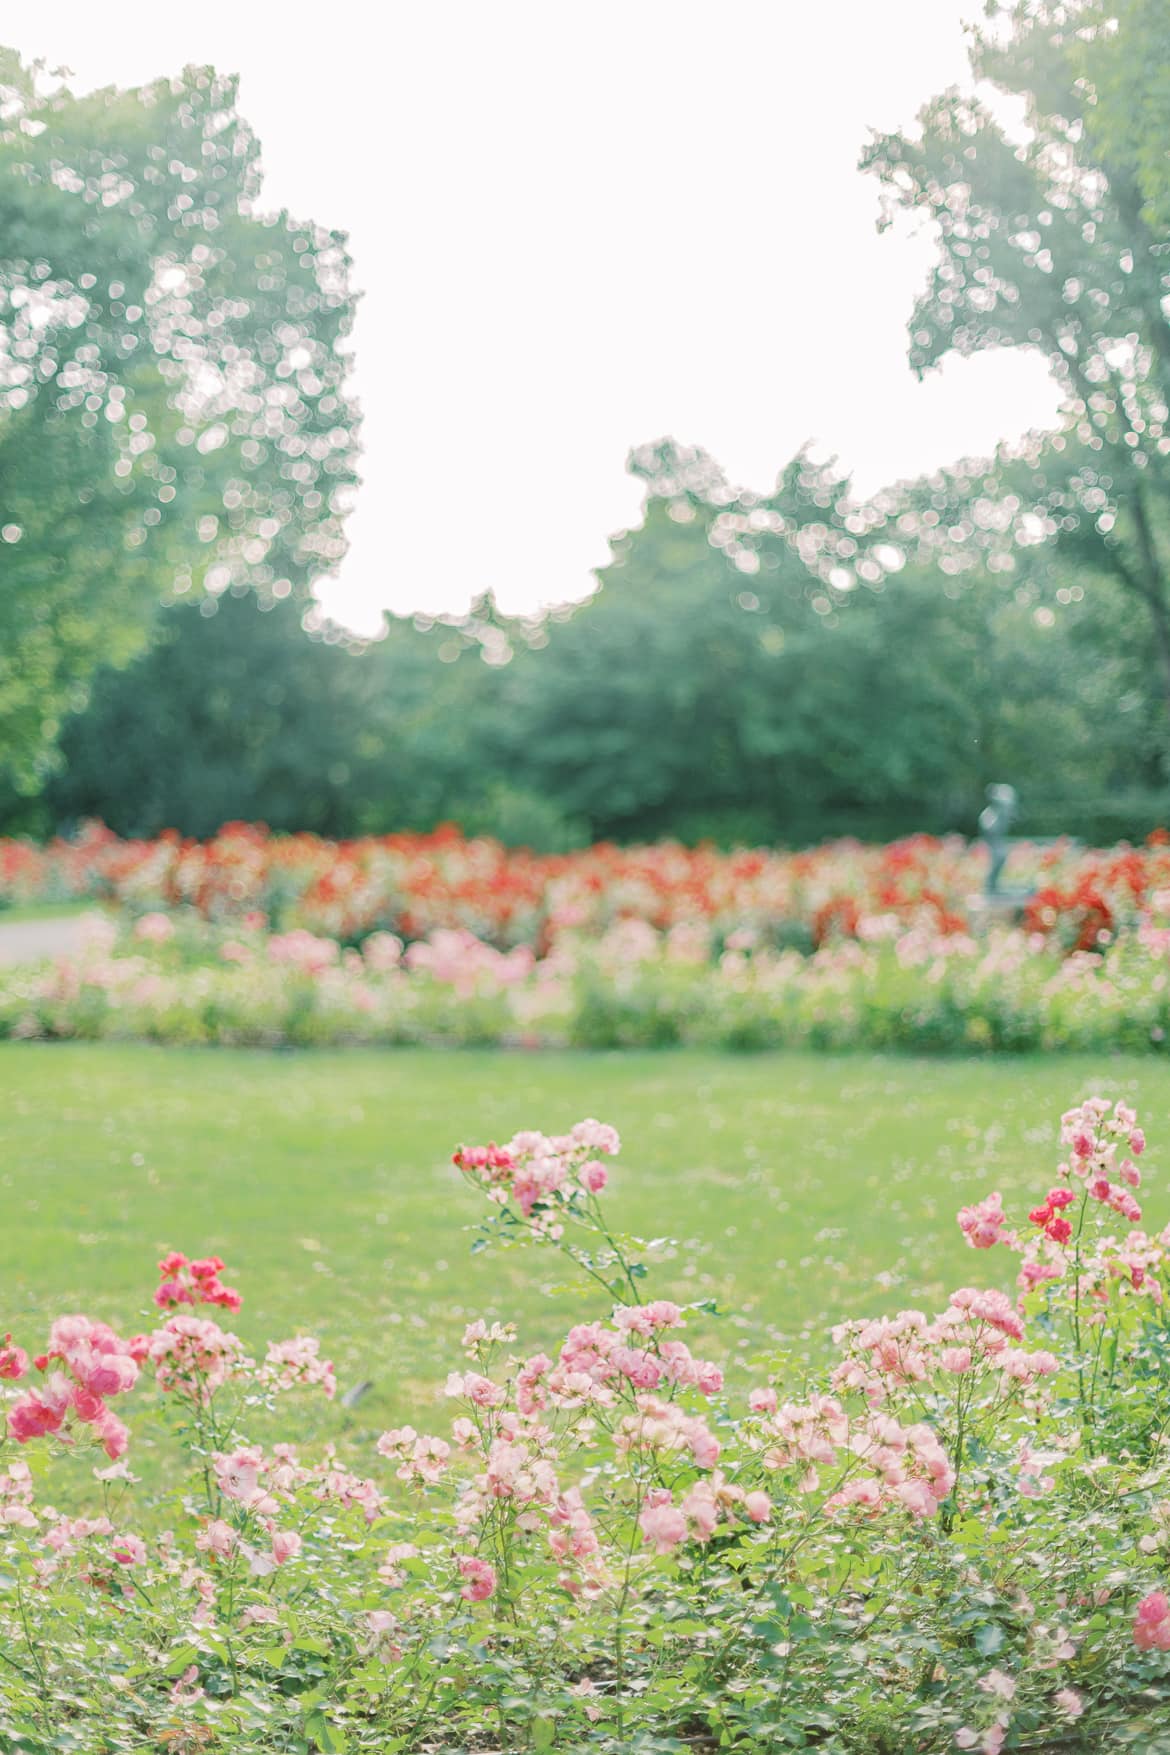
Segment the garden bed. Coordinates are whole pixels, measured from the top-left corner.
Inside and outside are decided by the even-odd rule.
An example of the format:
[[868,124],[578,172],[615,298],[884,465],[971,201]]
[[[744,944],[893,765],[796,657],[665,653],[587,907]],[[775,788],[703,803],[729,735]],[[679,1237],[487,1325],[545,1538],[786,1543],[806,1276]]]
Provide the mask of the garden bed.
[[[844,1321],[834,1333],[835,1364],[758,1360],[750,1387],[730,1386],[704,1345],[705,1300],[647,1279],[660,1250],[616,1229],[609,1215],[618,1136],[599,1122],[455,1152],[455,1172],[487,1201],[471,1283],[491,1300],[505,1264],[551,1251],[595,1308],[547,1346],[494,1317],[467,1321],[441,1409],[427,1396],[412,1424],[369,1434],[360,1464],[330,1453],[328,1416],[345,1394],[325,1350],[303,1332],[262,1347],[235,1339],[241,1295],[218,1257],[162,1256],[151,1315],[116,1327],[74,1314],[8,1340],[0,1354],[9,1435],[0,1456],[5,1572],[0,1748],[300,1751],[555,1750],[639,1751],[818,1749],[838,1755],[1123,1749],[1158,1755],[1170,1720],[1170,1500],[1162,1288],[1170,1239],[1143,1220],[1145,1139],[1131,1108],[1094,1097],[1063,1116],[1060,1164],[1038,1175],[1030,1212],[991,1193],[965,1203],[958,1229],[1000,1286],[958,1287],[923,1311]],[[158,1489],[133,1479],[140,1442],[171,1458]],[[327,1412],[316,1443],[303,1437],[314,1397]]]

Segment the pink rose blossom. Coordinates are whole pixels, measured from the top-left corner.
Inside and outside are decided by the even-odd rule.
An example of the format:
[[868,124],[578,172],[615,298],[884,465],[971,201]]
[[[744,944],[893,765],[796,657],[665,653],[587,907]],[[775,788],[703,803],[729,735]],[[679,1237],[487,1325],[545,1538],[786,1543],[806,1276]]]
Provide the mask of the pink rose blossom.
[[1134,1644],[1140,1650],[1170,1650],[1170,1602],[1162,1591],[1150,1592],[1139,1604],[1133,1631]]
[[29,1360],[27,1352],[12,1343],[11,1334],[6,1334],[0,1350],[0,1379],[14,1381],[27,1374],[29,1367]]
[[494,1594],[497,1587],[497,1579],[494,1567],[475,1556],[459,1558],[458,1570],[464,1581],[459,1594],[467,1601],[474,1602],[486,1600]]
[[687,1522],[683,1511],[673,1505],[669,1493],[664,1488],[651,1491],[638,1519],[644,1543],[652,1546],[657,1555],[669,1555],[687,1536]]
[[1002,1232],[1007,1219],[1003,1211],[1001,1194],[997,1191],[988,1196],[981,1202],[962,1208],[958,1215],[958,1222],[970,1246],[977,1248],[988,1248],[1006,1240]]
[[302,1537],[294,1530],[276,1530],[271,1533],[273,1559],[278,1567],[283,1565],[300,1553],[302,1546]]

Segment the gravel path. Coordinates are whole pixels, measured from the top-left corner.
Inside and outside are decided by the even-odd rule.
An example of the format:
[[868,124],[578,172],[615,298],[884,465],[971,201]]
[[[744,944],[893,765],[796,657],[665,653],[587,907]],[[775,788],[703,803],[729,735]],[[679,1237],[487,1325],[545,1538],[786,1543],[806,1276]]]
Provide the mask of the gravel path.
[[77,950],[83,942],[89,915],[77,915],[67,917],[19,922],[5,924],[0,915],[0,967],[34,962]]

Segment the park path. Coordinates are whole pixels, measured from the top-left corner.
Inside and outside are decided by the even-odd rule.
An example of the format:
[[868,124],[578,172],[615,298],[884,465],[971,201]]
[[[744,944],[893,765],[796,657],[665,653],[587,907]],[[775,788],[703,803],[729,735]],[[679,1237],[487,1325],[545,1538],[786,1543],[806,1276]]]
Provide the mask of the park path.
[[30,963],[78,950],[84,941],[88,922],[92,917],[86,914],[64,917],[6,923],[0,915],[0,967]]

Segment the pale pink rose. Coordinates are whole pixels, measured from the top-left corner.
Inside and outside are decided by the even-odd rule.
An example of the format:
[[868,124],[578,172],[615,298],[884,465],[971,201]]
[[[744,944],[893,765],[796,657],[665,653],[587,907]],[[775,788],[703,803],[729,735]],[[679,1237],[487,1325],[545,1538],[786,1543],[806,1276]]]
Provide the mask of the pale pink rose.
[[236,1542],[236,1534],[231,1525],[222,1519],[216,1519],[209,1522],[197,1535],[195,1545],[200,1551],[208,1553],[219,1559],[227,1558],[231,1554]]
[[707,1542],[713,1534],[718,1524],[718,1506],[709,1486],[704,1482],[698,1482],[683,1498],[680,1508],[691,1528],[691,1532],[695,1539],[701,1542]]
[[969,1245],[976,1248],[989,1248],[1006,1239],[1003,1232],[1006,1216],[1003,1211],[1001,1194],[997,1191],[978,1203],[962,1208],[958,1215],[958,1223]]
[[282,1565],[300,1553],[302,1546],[302,1538],[298,1532],[287,1530],[277,1530],[272,1533],[272,1555],[277,1566]]
[[1134,1645],[1140,1650],[1170,1650],[1170,1602],[1162,1591],[1155,1591],[1147,1595],[1139,1604],[1133,1630]]
[[671,1503],[669,1494],[663,1490],[653,1490],[639,1517],[639,1524],[645,1544],[652,1545],[658,1555],[669,1555],[687,1536],[687,1523],[683,1512]]

